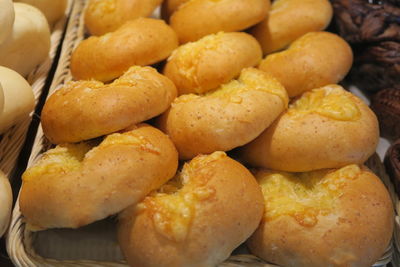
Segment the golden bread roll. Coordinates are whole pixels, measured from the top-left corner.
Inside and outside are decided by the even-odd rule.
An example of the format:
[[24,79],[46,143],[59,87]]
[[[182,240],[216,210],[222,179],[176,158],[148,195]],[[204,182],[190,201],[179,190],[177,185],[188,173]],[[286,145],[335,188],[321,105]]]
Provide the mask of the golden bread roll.
[[192,42],[197,40],[204,36],[221,31],[230,32],[243,30],[262,21],[266,16],[269,9],[270,1],[266,0],[192,0],[180,6],[170,17],[170,25],[177,33],[180,43]]
[[30,5],[22,3],[14,3],[15,17],[12,33],[0,47],[0,65],[14,70],[25,77],[38,65],[45,61],[48,56],[50,48],[50,31],[48,23],[42,12],[38,9]]
[[50,96],[44,105],[41,117],[42,126],[45,135],[52,143],[77,142],[93,138],[118,131],[156,116],[167,110],[177,94],[175,85],[167,78],[150,67],[143,67],[133,66],[122,76],[109,85],[95,80],[70,82]]
[[260,43],[264,54],[268,54],[282,49],[286,47],[291,43],[306,33],[324,30],[328,26],[333,14],[332,6],[328,0],[275,0],[272,4],[267,18],[253,28],[250,32]]
[[249,237],[255,230],[259,224],[263,213],[263,198],[260,188],[251,173],[239,163],[226,156],[224,152],[216,152],[210,155],[202,155],[185,164],[182,170],[173,181],[165,185],[158,191],[148,196],[139,205],[131,207],[122,212],[119,217],[118,235],[119,243],[127,261],[132,266],[148,267],[153,266],[173,267],[188,266],[215,266],[230,256],[231,252]]
[[227,33],[219,32],[221,33],[209,35],[193,43],[188,43],[177,48],[169,58],[165,67],[163,73],[174,82],[177,87],[179,95],[191,93],[204,93],[219,86],[224,83],[228,82],[240,74],[241,70],[247,67],[251,67],[259,63],[262,58],[262,54],[261,49],[258,43],[252,36],[245,33],[237,32]]
[[161,7],[161,14],[162,18],[168,22],[170,17],[172,14],[174,12],[183,4],[191,0],[164,0]]
[[152,13],[157,6],[161,4],[162,0],[89,0],[87,8],[86,7],[84,15],[85,25],[92,35],[102,35],[116,30],[127,21],[142,17],[146,17],[152,14]]
[[170,136],[177,148],[181,159],[190,159],[199,154],[207,154],[217,151],[227,151],[250,142],[269,126],[287,107],[288,101],[287,93],[281,84],[271,76],[254,68],[243,69],[238,80],[234,80],[204,95],[183,95],[175,99],[170,109],[160,117],[159,124],[160,128]]
[[21,212],[29,226],[34,230],[39,230],[51,228],[76,228],[88,224],[119,212],[129,206],[139,202],[149,193],[159,187],[175,175],[178,163],[177,151],[168,137],[157,129],[148,125],[142,124],[121,133],[115,133],[108,136],[97,146],[92,143],[64,144],[47,151],[35,165],[25,171],[19,201]]
[[290,104],[289,109],[274,122],[271,126],[252,142],[243,147],[241,154],[244,160],[253,165],[278,170],[294,172],[300,172],[326,168],[338,168],[353,163],[360,164],[366,161],[375,151],[379,138],[379,130],[377,118],[367,105],[358,98],[337,85],[330,85],[304,93],[301,97]]
[[53,25],[64,16],[67,5],[68,0],[13,0],[16,2],[21,2],[34,6],[43,12],[49,24],[49,25]]
[[263,170],[257,171],[255,175],[261,186],[265,201],[265,211],[263,219],[259,227],[247,243],[252,253],[268,261],[282,266],[295,267],[352,266],[372,266],[383,254],[388,246],[392,236],[394,216],[390,196],[380,179],[365,167],[356,165],[349,165],[340,169],[323,170],[306,173],[285,173]]
[[13,4],[12,0],[0,0],[0,23],[1,27],[0,34],[0,45],[7,39],[8,39],[12,32],[15,17],[15,13]]
[[104,35],[100,37],[91,37],[81,42],[73,53],[71,59],[71,72],[74,78],[80,80],[85,80],[94,79],[105,82],[121,76],[130,67],[134,65],[144,66],[156,63],[165,59],[178,47],[178,41],[175,33],[164,21],[150,18],[137,18],[139,19],[127,22],[115,31]]
[[0,209],[0,237],[4,234],[8,227],[11,215],[13,201],[12,192],[11,186],[9,180],[1,170],[0,173],[0,204],[1,202]]
[[296,96],[306,91],[326,85],[337,83],[343,79],[351,68],[353,57],[351,48],[342,38],[334,34],[326,32],[310,32],[301,37],[291,44],[287,50],[269,55],[262,61],[258,68],[276,77],[284,85],[290,98]]
[[0,94],[0,100],[4,95],[4,105],[0,113],[0,134],[5,132],[7,130],[12,126],[20,122],[29,117],[29,115],[34,109],[35,104],[35,100],[32,87],[29,84],[20,74],[13,70],[5,67],[0,66],[0,84],[2,91]]

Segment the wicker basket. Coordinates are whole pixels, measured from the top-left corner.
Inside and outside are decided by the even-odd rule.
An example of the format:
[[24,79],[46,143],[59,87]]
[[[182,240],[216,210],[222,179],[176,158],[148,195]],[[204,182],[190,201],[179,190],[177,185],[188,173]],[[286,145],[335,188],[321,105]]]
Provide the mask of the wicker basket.
[[[32,117],[29,117],[21,122],[13,126],[0,136],[0,169],[10,178],[25,140]],[[32,87],[35,99],[35,106],[37,105],[45,86],[46,81],[50,71],[63,35],[67,19],[67,15],[70,9],[71,3],[70,1],[66,10],[66,15],[61,19],[57,23],[54,27],[51,36],[51,45],[49,57],[31,73],[27,78],[27,80]],[[31,116],[35,116],[34,112]]]
[[[124,261],[116,239],[114,218],[109,218],[75,230],[67,229],[56,229],[37,232],[30,232],[26,227],[17,202],[13,212],[11,224],[7,236],[7,252],[16,266],[106,266],[110,267],[127,266]],[[63,44],[59,63],[50,89],[50,94],[66,82],[72,79],[69,69],[69,64],[72,51],[85,35],[82,12],[86,4],[86,0],[74,0],[65,39]],[[252,255],[247,254],[245,247],[239,247],[229,259],[219,266],[224,267],[243,267],[247,266],[262,267],[269,267],[278,266],[269,264]],[[32,165],[39,157],[41,153],[49,149],[51,145],[44,136],[41,127],[39,127],[29,161],[28,166]],[[384,172],[384,167],[376,155],[369,160],[369,165],[383,180],[388,187],[396,202],[393,187]],[[392,260],[393,249],[392,244],[387,250],[380,261],[373,266],[384,266]]]

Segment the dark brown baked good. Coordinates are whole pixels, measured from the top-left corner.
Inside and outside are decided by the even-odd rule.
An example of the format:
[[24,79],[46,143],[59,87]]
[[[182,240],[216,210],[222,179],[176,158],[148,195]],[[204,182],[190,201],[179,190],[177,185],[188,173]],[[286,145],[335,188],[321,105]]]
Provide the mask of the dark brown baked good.
[[372,0],[368,1],[364,0],[331,0],[335,11],[334,19],[340,35],[350,43],[380,42],[383,41],[400,41],[400,1],[396,0],[379,0],[381,1]]
[[387,41],[389,42],[383,42],[362,48],[354,49],[355,53],[354,65],[350,73],[351,81],[360,88],[368,91],[375,92],[387,88],[400,88],[400,42]]
[[396,193],[400,196],[400,139],[399,139],[393,143],[390,147],[386,153],[384,162],[387,172],[389,175],[391,180],[394,185]]
[[400,88],[392,88],[388,89],[384,89],[373,96],[371,104],[371,108],[377,116],[379,122],[381,135],[382,136],[387,138],[393,140],[400,138]]

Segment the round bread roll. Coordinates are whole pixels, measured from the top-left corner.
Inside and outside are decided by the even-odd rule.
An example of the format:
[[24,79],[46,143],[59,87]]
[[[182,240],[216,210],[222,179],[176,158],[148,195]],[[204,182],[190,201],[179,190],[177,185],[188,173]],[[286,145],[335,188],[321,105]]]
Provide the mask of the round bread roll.
[[84,15],[85,24],[89,31],[93,35],[102,35],[116,30],[127,21],[142,17],[146,17],[152,14],[152,13],[157,6],[161,4],[162,0],[89,0],[89,2]]
[[326,28],[329,24],[333,14],[332,6],[328,0],[275,0],[272,4],[271,9],[267,18],[257,25],[251,30],[251,34],[255,36],[260,43],[264,54],[268,54],[282,49],[286,47],[291,43],[305,34],[309,32],[321,31]]
[[184,43],[197,40],[204,36],[221,31],[231,32],[243,30],[262,21],[266,16],[269,9],[270,1],[266,0],[190,0],[173,13],[170,19],[170,25],[177,33],[180,43]]
[[117,213],[129,206],[139,202],[149,193],[159,187],[175,175],[178,163],[178,156],[175,148],[169,138],[157,129],[148,125],[142,124],[121,133],[115,133],[108,136],[97,146],[92,143],[66,144],[60,145],[46,152],[38,162],[23,174],[23,181],[19,201],[21,212],[32,230],[41,230],[49,228],[77,228]]
[[100,37],[91,37],[81,42],[73,53],[71,59],[71,72],[74,78],[80,80],[85,80],[94,79],[105,82],[116,78],[120,76],[132,66],[137,65],[143,66],[153,64],[167,58],[178,45],[178,41],[175,33],[164,21],[150,18],[139,18],[132,21],[128,21],[114,32],[109,33]]
[[161,116],[158,122],[161,129],[168,134],[178,149],[181,159],[190,159],[199,154],[207,154],[217,151],[227,151],[250,142],[269,126],[287,107],[288,99],[285,89],[276,79],[256,69],[250,68],[242,71],[238,80],[234,80],[205,95],[183,95],[175,99],[170,109]]
[[0,118],[4,110],[4,101],[5,103],[4,96],[4,92],[3,88],[1,84],[1,79],[0,82]]
[[0,83],[3,90],[0,95],[4,94],[4,107],[0,115],[0,133],[4,133],[8,128],[17,123],[28,117],[33,110],[35,105],[35,101],[33,92],[32,88],[28,83],[21,75],[14,71],[10,69],[0,66]]
[[289,97],[297,96],[306,91],[323,86],[337,83],[343,79],[351,68],[353,57],[351,48],[343,39],[334,34],[326,32],[310,32],[293,42],[287,50],[269,55],[261,62],[259,69],[271,74],[277,78],[284,86],[288,93]]
[[323,170],[305,173],[290,174],[264,170],[257,171],[255,175],[260,183],[265,201],[265,211],[263,219],[259,227],[247,243],[252,253],[268,261],[282,266],[303,267],[338,266],[372,266],[383,254],[388,246],[392,236],[394,216],[392,203],[389,195],[385,187],[379,179],[365,167],[356,165],[349,165],[340,169]]
[[0,65],[14,70],[25,77],[38,65],[44,61],[48,56],[50,48],[50,32],[48,23],[42,12],[36,8],[27,4],[21,3],[14,3],[15,15],[15,19],[12,33],[9,37],[0,47]]
[[242,149],[241,154],[244,160],[253,165],[278,170],[294,172],[300,172],[326,168],[337,168],[354,163],[360,164],[364,162],[375,152],[379,139],[379,128],[376,116],[362,100],[348,92],[338,85],[329,85],[306,93],[289,105],[289,109],[256,139]]
[[242,165],[226,156],[224,152],[216,152],[208,156],[204,155],[198,156],[184,166],[182,170],[173,181],[165,185],[158,191],[148,196],[139,205],[131,207],[122,212],[119,217],[118,236],[120,245],[127,262],[132,266],[148,267],[153,266],[177,267],[184,266],[216,266],[230,256],[231,252],[249,237],[255,230],[259,224],[263,213],[263,198],[260,188],[251,173]]
[[110,84],[104,84],[95,80],[70,82],[50,96],[44,105],[41,117],[42,126],[45,135],[52,143],[77,142],[93,138],[121,130],[130,126],[157,116],[169,108],[177,93],[174,84],[167,78],[150,67],[143,67],[133,66],[122,76]]
[[10,183],[8,179],[2,171],[0,171],[0,204],[1,202],[0,211],[0,237],[4,234],[8,227],[11,215],[13,199],[12,196],[12,191]]
[[174,82],[177,87],[179,95],[191,93],[204,93],[221,85],[228,82],[240,74],[240,71],[244,68],[253,66],[259,63],[262,58],[262,54],[261,49],[257,41],[249,34],[236,32],[228,33],[219,32],[221,33],[206,36],[196,42],[186,44],[181,46],[173,52],[164,68],[164,74]]
[[183,4],[189,1],[190,0],[164,0],[161,7],[161,15],[164,20],[169,21],[169,19],[173,12],[174,12]]
[[68,0],[13,0],[16,2],[21,2],[34,6],[43,12],[49,24],[49,25],[53,25],[60,19],[64,16],[67,5]]
[[14,8],[12,0],[0,0],[0,26],[1,24],[0,33],[0,45],[11,35],[13,28],[13,27],[15,16]]

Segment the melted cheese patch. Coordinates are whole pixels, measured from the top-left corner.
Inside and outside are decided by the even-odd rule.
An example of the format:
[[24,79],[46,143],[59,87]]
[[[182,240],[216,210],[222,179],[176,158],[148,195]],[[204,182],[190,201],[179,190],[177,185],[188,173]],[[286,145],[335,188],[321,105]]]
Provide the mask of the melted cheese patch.
[[293,116],[314,113],[336,120],[347,121],[359,120],[361,113],[351,94],[345,91],[339,85],[329,85],[324,87],[312,90],[303,94],[303,96],[296,101],[289,107],[288,114]]
[[55,148],[50,150],[46,152],[38,162],[33,166],[25,171],[22,177],[24,182],[34,179],[44,174],[61,173],[65,173],[80,169],[82,160],[84,159],[85,155],[92,147],[84,142],[79,144],[72,144],[60,145]]
[[269,221],[285,215],[292,216],[301,226],[311,227],[317,224],[319,215],[327,215],[332,212],[337,202],[337,199],[341,196],[343,187],[351,180],[356,179],[361,172],[359,166],[355,165],[349,165],[338,170],[323,170],[304,173],[292,173],[278,172],[260,171],[255,175],[261,186],[265,201],[265,220]]
[[192,222],[196,214],[196,206],[199,202],[208,200],[215,195],[215,190],[207,185],[209,175],[202,174],[202,168],[209,163],[220,159],[227,156],[222,152],[216,152],[208,156],[199,156],[195,158],[190,162],[185,164],[181,173],[178,173],[176,177],[163,186],[156,192],[147,197],[139,206],[139,211],[147,211],[151,216],[155,229],[162,235],[172,241],[180,242],[186,239]]

